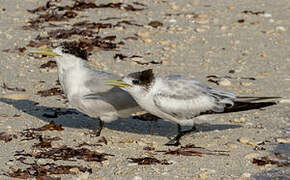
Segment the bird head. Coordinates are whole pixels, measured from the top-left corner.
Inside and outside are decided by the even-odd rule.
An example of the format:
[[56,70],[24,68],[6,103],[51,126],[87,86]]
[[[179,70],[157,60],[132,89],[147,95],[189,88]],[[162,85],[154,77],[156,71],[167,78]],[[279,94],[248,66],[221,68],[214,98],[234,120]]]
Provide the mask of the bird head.
[[147,91],[151,87],[154,80],[155,79],[154,74],[152,69],[148,69],[140,72],[137,72],[129,74],[122,79],[109,80],[108,79],[106,84],[109,85],[122,88],[130,93],[135,94],[142,94]]
[[86,50],[84,50],[77,46],[72,43],[68,42],[63,42],[61,45],[54,49],[43,49],[33,50],[29,52],[34,53],[45,55],[51,57],[55,57],[55,59],[58,63],[65,64],[73,64],[76,62],[83,60],[88,60],[88,54]]

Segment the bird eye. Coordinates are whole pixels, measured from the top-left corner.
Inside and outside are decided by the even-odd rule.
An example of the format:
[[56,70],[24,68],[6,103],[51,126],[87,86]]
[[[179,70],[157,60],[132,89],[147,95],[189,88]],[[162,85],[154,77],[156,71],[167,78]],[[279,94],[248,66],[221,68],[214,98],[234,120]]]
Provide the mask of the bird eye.
[[132,83],[135,84],[140,84],[140,81],[138,80],[132,80]]

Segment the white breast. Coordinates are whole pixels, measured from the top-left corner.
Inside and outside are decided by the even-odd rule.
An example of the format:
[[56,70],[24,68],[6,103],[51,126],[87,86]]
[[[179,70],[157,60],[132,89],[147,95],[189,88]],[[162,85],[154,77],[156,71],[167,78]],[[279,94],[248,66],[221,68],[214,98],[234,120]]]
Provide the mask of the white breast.
[[69,98],[75,94],[82,95],[89,93],[89,89],[86,88],[84,84],[87,76],[86,77],[87,73],[83,68],[79,67],[75,67],[77,68],[72,68],[66,72],[65,79],[64,77],[64,82],[66,87],[66,91],[68,98]]

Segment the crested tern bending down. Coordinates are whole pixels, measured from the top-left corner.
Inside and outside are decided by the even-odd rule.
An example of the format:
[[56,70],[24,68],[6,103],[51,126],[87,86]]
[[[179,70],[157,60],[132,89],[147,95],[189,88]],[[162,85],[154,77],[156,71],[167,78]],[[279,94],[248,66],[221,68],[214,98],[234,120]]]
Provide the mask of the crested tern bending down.
[[[176,75],[172,75],[165,77],[155,77],[151,69],[140,72],[131,73],[122,79],[114,80],[108,80],[106,84],[122,88],[132,95],[132,96],[142,108],[152,114],[169,121],[177,123],[178,127],[178,135],[165,145],[179,145],[180,138],[187,133],[193,131],[195,128],[193,122],[194,118],[202,114],[209,112],[223,112],[225,108],[229,108],[235,105],[233,101],[236,97],[235,93],[211,87],[198,81],[195,79]],[[182,131],[182,130],[180,125],[188,125],[190,124],[194,127],[188,131]]]
[[62,88],[71,105],[79,111],[88,115],[91,117],[100,117],[100,122],[95,135],[99,136],[103,127],[103,123],[113,121],[121,117],[125,118],[136,112],[141,110],[141,109],[133,98],[125,91],[117,87],[105,85],[105,80],[112,78],[120,78],[113,74],[112,74],[91,69],[86,63],[87,57],[86,51],[82,50],[78,47],[73,46],[67,42],[53,50],[43,50],[31,51],[32,53],[36,53],[54,57],[56,61],[58,70],[58,77]]

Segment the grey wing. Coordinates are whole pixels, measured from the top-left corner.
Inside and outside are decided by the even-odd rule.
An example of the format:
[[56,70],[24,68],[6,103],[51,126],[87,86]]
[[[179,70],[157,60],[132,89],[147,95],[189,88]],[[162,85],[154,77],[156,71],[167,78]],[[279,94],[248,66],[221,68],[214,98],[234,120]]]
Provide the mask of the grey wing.
[[[233,92],[232,92],[217,88],[213,88],[193,78],[184,77],[175,75],[172,75],[167,77],[168,84],[174,87],[179,86],[176,84],[181,84],[183,85],[182,88],[186,89],[190,92],[189,93],[193,90],[199,91],[204,93],[208,95],[209,96],[215,97],[219,102],[224,103],[228,103],[233,105],[233,102],[230,102],[235,99],[236,99],[236,94]],[[231,101],[226,101],[228,99]]]
[[120,78],[119,76],[109,73],[99,71],[95,71],[91,69],[89,69],[88,73],[88,77],[84,84],[89,90],[91,94],[95,92],[97,93],[100,92],[104,92],[109,90],[113,88],[112,86],[105,85],[105,81],[108,79],[116,79]]
[[191,119],[197,116],[202,113],[209,111],[214,111],[218,112],[223,111],[226,104],[229,103],[229,104],[233,103],[231,99],[233,95],[232,93],[227,91],[214,89],[194,79],[190,78],[185,78],[177,76],[170,76],[166,78],[168,88],[162,90],[155,94],[153,99],[156,106],[162,111],[176,118],[181,119]]
[[107,103],[113,106],[116,111],[118,111],[119,115],[122,117],[127,117],[131,115],[131,114],[141,110],[141,109],[136,102],[131,96],[130,94],[123,90],[117,87],[113,87],[105,84],[106,79],[116,79],[120,78],[119,76],[112,74],[104,72],[95,71],[91,71],[90,74],[91,74],[91,78],[85,82],[85,86],[90,89],[90,93],[84,96],[85,99],[94,101],[95,100],[99,100]]

